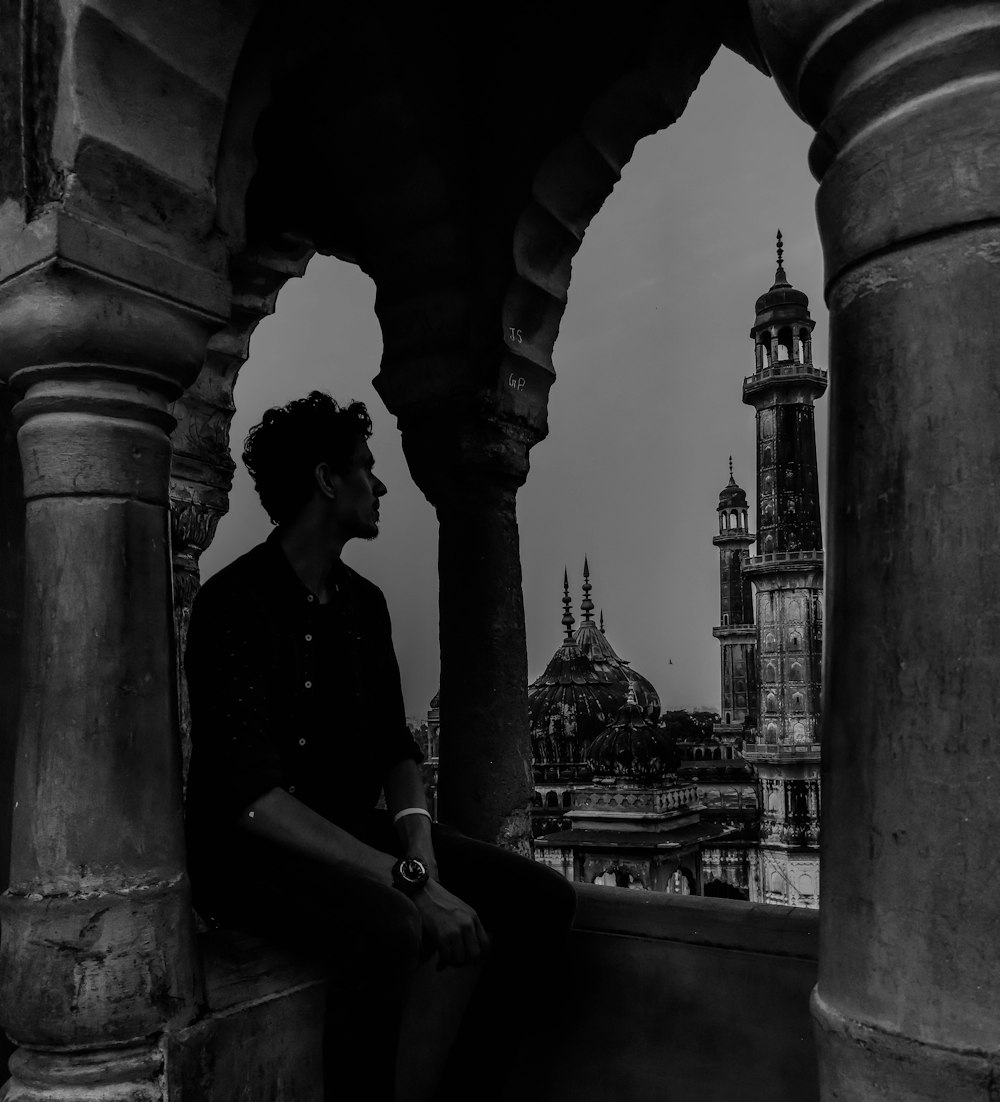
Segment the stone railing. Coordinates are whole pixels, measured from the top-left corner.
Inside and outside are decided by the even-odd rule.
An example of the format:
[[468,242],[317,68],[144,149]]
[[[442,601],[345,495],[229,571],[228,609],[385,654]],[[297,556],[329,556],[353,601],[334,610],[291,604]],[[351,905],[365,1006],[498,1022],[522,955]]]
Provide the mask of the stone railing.
[[821,749],[821,743],[786,744],[782,743],[758,743],[745,745],[741,752],[742,756],[749,761],[760,760],[783,761],[794,760],[808,755],[819,756]]
[[547,1014],[516,1066],[506,1102],[526,1102],[570,1098],[577,1102],[602,1102],[612,1096],[626,1102],[717,1102],[815,1102],[818,1098],[818,1075],[808,999],[817,973],[818,911],[797,908],[578,885],[578,914],[564,974],[539,977],[538,1006],[559,1005],[565,1012]]
[[764,368],[744,378],[744,386],[749,387],[776,378],[791,378],[795,376],[805,376],[826,382],[828,374],[826,370],[811,365],[789,361]]
[[749,557],[744,565],[744,569],[773,564],[789,563],[794,564],[798,563],[807,564],[822,564],[824,560],[824,550],[805,550],[799,551],[771,552]]

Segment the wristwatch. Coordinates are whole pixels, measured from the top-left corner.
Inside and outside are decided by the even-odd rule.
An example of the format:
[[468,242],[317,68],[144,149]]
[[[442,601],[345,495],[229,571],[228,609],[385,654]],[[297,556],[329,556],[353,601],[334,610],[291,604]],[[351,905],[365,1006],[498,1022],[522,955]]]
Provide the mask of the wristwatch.
[[426,884],[429,878],[429,873],[427,867],[420,859],[413,857],[404,857],[397,860],[392,867],[392,881],[394,886],[408,896],[413,896]]

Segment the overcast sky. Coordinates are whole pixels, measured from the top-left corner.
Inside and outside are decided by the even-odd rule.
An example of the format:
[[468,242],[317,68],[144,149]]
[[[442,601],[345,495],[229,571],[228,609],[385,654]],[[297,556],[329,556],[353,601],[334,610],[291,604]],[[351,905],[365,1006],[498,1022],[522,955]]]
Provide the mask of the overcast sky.
[[[788,108],[771,81],[725,50],[712,65],[678,124],[640,143],[620,182],[590,227],[574,262],[569,301],[555,349],[556,378],[549,401],[550,435],[531,452],[531,473],[518,498],[530,676],[537,677],[559,644],[563,567],[568,567],[577,618],[584,556],[589,556],[593,594],[613,646],[656,686],[665,708],[719,707],[719,645],[710,632],[719,621],[716,505],[733,455],[735,477],[755,504],[754,411],[741,400],[742,379],[755,368],[749,332],[755,301],[774,281],[774,231],[782,228],[788,279],[811,299],[816,365],[827,367],[827,324],[822,298],[822,262],[813,210],[816,186],[805,163],[811,132]],[[351,264],[316,256],[303,279],[290,281],[279,297],[276,313],[258,326],[237,385],[232,441],[237,458],[246,432],[266,408],[321,387],[340,399],[365,400],[373,416],[376,469],[389,488],[377,541],[349,544],[344,559],[383,588],[392,614],[408,714],[421,719],[438,684],[435,513],[408,477],[395,424],[371,386],[382,353],[372,282]],[[205,578],[265,536],[271,528],[240,462],[230,509],[202,563]],[[826,484],[826,397],[817,402],[820,478]]]

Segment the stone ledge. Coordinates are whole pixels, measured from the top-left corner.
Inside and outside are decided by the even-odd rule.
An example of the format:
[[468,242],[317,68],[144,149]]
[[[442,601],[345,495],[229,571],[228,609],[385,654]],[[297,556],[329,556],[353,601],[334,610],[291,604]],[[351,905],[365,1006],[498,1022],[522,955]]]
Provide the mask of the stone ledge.
[[819,913],[814,910],[732,900],[629,891],[625,889],[576,884],[578,903],[575,931],[588,932],[676,942],[815,961],[818,953]]
[[202,934],[199,939],[204,971],[206,1003],[209,1013],[226,1010],[236,1006],[282,995],[305,985],[324,983],[332,970],[328,961],[305,955],[294,954],[260,937],[239,930],[221,929]]

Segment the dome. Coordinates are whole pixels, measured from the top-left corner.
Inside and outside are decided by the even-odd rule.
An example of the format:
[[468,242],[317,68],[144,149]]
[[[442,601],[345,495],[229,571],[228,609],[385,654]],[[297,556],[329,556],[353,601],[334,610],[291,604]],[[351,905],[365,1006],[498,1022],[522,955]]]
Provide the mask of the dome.
[[807,295],[790,284],[784,271],[782,259],[783,253],[782,238],[780,229],[777,234],[777,267],[774,282],[769,290],[758,298],[755,305],[755,326],[810,320]]
[[748,508],[748,504],[746,491],[736,483],[732,473],[732,460],[730,456],[730,476],[728,484],[720,493],[718,511],[722,512],[732,508],[743,509]]
[[574,620],[569,610],[568,576],[564,574],[564,618],[566,636],[541,675],[528,688],[528,706],[533,758],[536,765],[552,763],[584,763],[586,748],[620,711],[632,685],[640,710],[654,724],[660,713],[659,697],[649,681],[635,672],[616,654],[600,628],[592,620],[593,603],[590,599],[589,568],[585,562],[584,599],[582,603],[585,619],[579,631],[573,632]]
[[628,661],[619,657],[607,639],[603,627],[603,614],[600,628],[592,619],[594,605],[590,598],[589,565],[585,557],[584,572],[583,597],[581,608],[584,618],[574,638],[584,655],[590,659],[593,664],[596,676],[617,689],[617,703],[611,714],[615,713],[625,701],[631,685],[635,690],[638,704],[654,723],[660,715],[661,703],[654,687],[643,675],[632,669]]
[[596,776],[629,778],[648,781],[659,779],[676,771],[680,761],[680,756],[673,740],[647,716],[637,700],[637,694],[634,687],[629,690],[625,703],[612,723],[599,733],[587,749],[586,758]]

